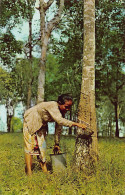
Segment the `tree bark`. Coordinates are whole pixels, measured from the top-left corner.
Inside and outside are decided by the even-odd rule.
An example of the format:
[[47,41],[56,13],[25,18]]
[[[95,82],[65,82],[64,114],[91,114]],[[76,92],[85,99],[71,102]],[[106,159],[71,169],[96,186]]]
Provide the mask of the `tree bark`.
[[44,97],[45,81],[45,70],[47,49],[48,43],[51,33],[55,26],[59,23],[61,16],[62,11],[64,6],[64,0],[60,0],[60,4],[59,9],[57,13],[54,18],[47,23],[45,20],[46,11],[51,5],[54,1],[55,0],[51,0],[46,3],[45,4],[44,0],[40,0],[40,8],[39,6],[40,14],[40,19],[41,37],[41,54],[40,67],[38,79],[38,86],[37,99],[37,103],[44,101]]
[[87,123],[89,128],[93,130],[93,136],[90,130],[86,131],[79,128],[77,131],[76,148],[76,164],[78,169],[83,169],[87,166],[93,162],[89,159],[96,160],[97,158],[97,132],[96,121],[95,100],[95,66],[94,68],[95,60],[95,0],[84,0],[84,37],[83,58],[83,70],[82,77],[81,92],[79,106],[78,118],[79,122],[85,122]]

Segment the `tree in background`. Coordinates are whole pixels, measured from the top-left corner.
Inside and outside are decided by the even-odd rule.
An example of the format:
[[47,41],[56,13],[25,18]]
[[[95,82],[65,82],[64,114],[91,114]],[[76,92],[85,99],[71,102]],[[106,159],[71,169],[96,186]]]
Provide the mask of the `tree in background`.
[[75,99],[79,99],[79,96],[78,91],[80,91],[81,71],[82,69],[81,64],[83,52],[83,16],[82,18],[83,12],[83,2],[81,1],[76,1],[72,0],[74,1],[65,1],[65,5],[64,12],[65,14],[58,26],[58,28],[54,32],[60,34],[60,38],[55,38],[53,35],[50,44],[50,50],[56,57],[58,61],[59,67],[58,75],[59,79],[59,83],[63,83],[62,88],[60,85],[60,93],[63,93],[65,89],[66,90],[63,86],[68,84],[69,88],[68,86],[67,92],[71,92],[74,98]]
[[1,27],[5,27],[9,29],[11,29],[15,27],[15,26],[21,22],[21,18],[25,18],[25,17],[27,13],[26,11],[27,7],[25,1],[21,0],[17,1],[13,1],[4,0],[0,1],[0,25]]
[[0,61],[1,63],[7,71],[9,76],[9,77],[5,79],[10,81],[9,82],[4,84],[4,92],[5,92],[2,96],[3,99],[6,107],[7,109],[7,123],[8,131],[10,131],[11,118],[12,118],[14,112],[14,108],[18,100],[17,99],[18,96],[16,96],[16,88],[13,81],[13,77],[11,73],[11,71],[14,66],[16,62],[16,55],[22,53],[23,44],[21,41],[17,41],[12,32],[13,29],[16,25],[21,23],[22,21],[26,16],[27,12],[26,10],[28,10],[25,1],[19,0],[21,1],[14,1],[2,0],[0,6],[0,28],[1,26],[0,35]]
[[20,118],[16,117],[12,117],[11,124],[11,132],[16,132],[24,130],[23,129],[23,124]]
[[17,53],[20,54],[21,54],[22,50],[22,43],[21,41],[17,41],[11,32],[11,31],[8,30],[7,32],[3,34],[3,33],[0,32],[1,37],[0,38],[0,61],[2,66],[2,63],[4,67],[5,66],[9,68],[11,68],[13,65],[15,61],[15,58]]
[[29,26],[29,33],[28,42],[25,46],[26,49],[26,47],[28,48],[28,52],[25,52],[26,55],[28,60],[29,60],[29,67],[28,82],[27,98],[27,109],[31,107],[32,90],[33,75],[32,70],[32,68],[33,64],[32,66],[33,61],[32,63],[33,53],[32,55],[33,49],[33,39],[32,26],[32,22],[33,18],[34,10],[35,1],[33,0],[28,0],[26,1],[28,9],[27,10],[27,18]]
[[21,1],[14,1],[2,0],[0,4],[0,43],[0,60],[3,65],[5,65],[10,68],[14,63],[15,59],[17,53],[21,54],[22,50],[22,45],[21,41],[17,41],[13,34],[12,33],[12,29],[18,24],[22,22],[21,18],[25,18],[26,14],[26,11],[27,7],[24,1],[20,0]]
[[96,105],[97,120],[97,124],[98,136],[102,136],[104,137],[106,136],[113,137],[115,132],[114,117],[115,113],[113,111],[113,106],[110,101],[108,97],[106,96],[101,96],[101,100],[98,106],[98,102]]
[[64,5],[64,0],[60,0],[59,8],[53,19],[49,20],[51,21],[46,21],[46,15],[47,11],[52,4],[53,4],[54,0],[50,0],[46,3],[45,4],[44,0],[40,0],[40,4],[38,10],[39,8],[40,14],[40,20],[41,38],[41,53],[40,68],[38,80],[38,98],[37,102],[40,102],[44,100],[44,96],[45,78],[45,71],[46,55],[48,43],[51,33],[57,24],[59,23],[63,9]]
[[[123,100],[121,94],[123,90],[123,88],[125,84],[125,75],[124,68],[123,68],[125,64],[124,54],[125,48],[125,35],[124,37],[125,31],[124,25],[125,21],[124,12],[125,2],[121,1],[97,1],[96,4],[97,11],[96,14],[97,14],[96,21],[96,94],[97,100],[101,101],[101,96],[107,96],[114,107],[114,109],[115,117],[114,115],[116,125],[115,136],[119,138],[119,125],[120,111],[123,104]],[[98,96],[101,95],[100,97]]]
[[[18,97],[18,98],[20,102],[21,100],[25,107],[27,104],[28,95],[29,81],[29,77],[31,69],[29,59],[17,59],[16,62],[15,66],[12,69],[11,73],[15,87],[16,97]],[[38,65],[39,63],[39,59],[33,57],[32,60],[32,83],[31,88],[32,94],[31,98],[32,100],[32,104],[35,104],[36,102],[37,93],[38,77],[38,73],[39,69]]]
[[[51,37],[49,47],[49,52],[53,53],[54,57],[58,63],[58,67],[55,80],[53,79],[51,82],[51,86],[55,87],[50,90],[52,91],[53,89],[53,94],[56,93],[56,97],[60,94],[67,92],[67,93],[71,93],[73,97],[74,103],[72,107],[72,111],[70,113],[70,119],[75,120],[73,121],[77,120],[78,106],[80,91],[81,86],[82,66],[81,64],[83,52],[83,1],[75,1],[77,0],[69,1],[65,0],[64,15],[64,16],[61,21],[58,25]],[[72,134],[72,129],[70,129],[69,133]],[[60,34],[56,38],[55,34]],[[51,72],[52,75],[52,72],[54,68],[53,68]],[[46,99],[46,94],[45,97]]]
[[97,134],[96,121],[95,100],[95,66],[94,68],[95,60],[95,1],[93,0],[85,0],[84,3],[84,32],[84,36],[83,57],[83,69],[82,80],[81,91],[79,107],[78,118],[79,122],[84,122],[89,125],[89,129],[90,128],[95,132],[92,136],[92,138],[90,133],[87,135],[86,131],[82,131],[84,130],[78,128],[77,132],[76,145],[76,152],[75,150],[76,158],[76,165],[78,169],[80,169],[84,170],[85,167],[90,163],[90,159],[95,160],[97,157]]
[[0,102],[1,104],[5,104],[5,106],[7,110],[7,128],[8,132],[10,132],[11,126],[11,120],[13,116],[14,112],[14,105],[17,103],[15,103],[17,99],[17,97],[15,95],[15,88],[13,80],[10,73],[9,73],[0,67],[0,92],[1,90],[0,97]]

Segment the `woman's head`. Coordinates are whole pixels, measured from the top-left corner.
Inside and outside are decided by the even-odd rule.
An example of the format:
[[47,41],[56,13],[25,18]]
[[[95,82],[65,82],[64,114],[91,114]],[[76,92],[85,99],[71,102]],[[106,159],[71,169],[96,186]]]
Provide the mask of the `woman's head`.
[[67,94],[63,94],[59,96],[57,102],[61,111],[65,113],[70,110],[73,103],[73,101],[71,95]]

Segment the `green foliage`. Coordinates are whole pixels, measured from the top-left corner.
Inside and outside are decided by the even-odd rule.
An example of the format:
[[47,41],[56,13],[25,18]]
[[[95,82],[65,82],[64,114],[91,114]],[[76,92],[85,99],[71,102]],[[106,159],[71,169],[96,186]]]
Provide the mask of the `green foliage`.
[[60,66],[59,61],[56,55],[49,54],[47,57],[46,68],[46,74],[45,93],[45,100],[48,101],[53,100],[57,100],[57,97],[61,94],[65,93],[69,93],[72,94],[74,103],[72,111],[72,114],[76,116],[77,109],[78,105],[79,94],[78,91],[80,91],[81,76],[82,75],[78,73],[81,68],[79,63],[74,64],[74,67],[70,68],[64,67],[64,69],[63,70],[63,65],[61,65]]
[[53,100],[57,100],[57,98],[60,92],[60,87],[61,83],[59,79],[59,77],[60,77],[58,73],[59,69],[59,66],[58,61],[52,54],[48,54],[50,55],[47,55],[46,68],[46,74],[45,89],[45,100],[48,101]]
[[14,95],[14,85],[13,80],[9,72],[6,71],[0,67],[0,89],[1,91],[0,96],[0,100],[6,100],[10,97],[11,99]]
[[[95,57],[96,63],[96,99],[97,105],[101,105],[99,101],[103,101],[103,96],[108,97],[110,101],[113,104],[114,108],[114,112],[112,108],[112,110],[115,114],[116,127],[116,131],[118,131],[117,120],[118,122],[118,115],[120,119],[123,112],[119,112],[123,106],[125,102],[122,97],[121,94],[122,94],[124,90],[123,88],[125,84],[125,74],[124,69],[125,63],[124,59],[125,41],[124,35],[125,31],[124,26],[125,19],[125,15],[123,7],[125,6],[125,2],[123,1],[107,1],[103,0],[105,1],[96,1],[96,59]],[[120,110],[116,111],[116,108]],[[108,112],[107,115],[108,117]]]
[[[125,5],[124,1],[100,1],[102,2],[97,1],[96,10],[96,81],[97,91],[100,95],[98,89],[100,89],[103,95],[108,95],[109,98],[112,102],[115,101],[117,90],[121,89],[125,83],[125,73],[123,72],[123,68],[125,64],[124,59],[124,53],[125,47],[124,40],[125,40],[123,35],[124,33],[124,9],[122,9]],[[98,93],[97,96],[98,98]]]
[[13,80],[15,86],[14,87],[16,95],[17,96],[22,100],[25,105],[27,101],[27,96],[28,86],[29,78],[32,78],[32,99],[36,99],[37,93],[37,85],[38,81],[37,80],[39,68],[38,63],[39,65],[39,59],[33,58],[32,60],[32,64],[30,63],[28,59],[17,59],[15,66],[12,69],[11,73]]
[[14,132],[18,131],[22,131],[23,127],[23,124],[20,118],[16,117],[12,117],[11,122],[11,131]]
[[[78,2],[73,3],[73,6],[69,6],[67,3],[68,8],[65,9],[65,15],[60,23],[58,27],[58,31],[56,28],[56,32],[61,34],[60,39],[55,39],[53,36],[51,40],[52,42],[52,49],[53,53],[57,56],[60,63],[62,63],[62,67],[64,67],[68,69],[69,67],[73,67],[74,64],[82,59],[83,49],[83,1],[80,0],[78,4]],[[69,5],[71,2],[70,0]],[[73,8],[73,12],[72,10]]]
[[16,65],[12,67],[10,72],[8,72],[0,68],[0,83],[1,83],[0,87],[1,91],[0,96],[0,100],[7,100],[10,98],[15,103],[16,103],[20,100],[22,100],[22,101],[25,105],[27,101],[27,95],[29,78],[31,75],[32,74],[32,100],[35,100],[37,95],[37,80],[39,68],[38,66],[39,62],[39,59],[32,58],[32,72],[31,71],[30,62],[26,59],[18,59],[15,64]]
[[22,43],[21,41],[17,41],[13,35],[9,30],[7,33],[3,34],[1,34],[0,41],[0,60],[2,61],[3,65],[8,65],[9,67],[10,68],[13,63],[17,53],[20,54],[22,53]]
[[6,86],[8,86],[9,82],[9,77],[8,79],[9,75],[5,70],[3,70],[0,66],[0,92],[1,90],[0,96],[0,100],[2,100],[2,99],[6,93]]
[[26,18],[29,13],[29,8],[30,4],[34,4],[35,2],[33,0],[28,2],[29,4],[28,3],[27,1],[22,0],[12,1],[7,0],[4,0],[0,1],[0,26],[4,27],[6,26],[10,29],[11,29],[17,24],[21,22],[21,18]]
[[97,107],[96,111],[97,115],[98,122],[97,120],[97,125],[99,130],[98,135],[105,136],[109,136],[114,137],[115,133],[115,124],[114,126],[115,121],[115,117],[114,108],[110,101],[108,97],[104,96],[101,96],[101,101],[102,102],[97,102],[97,106],[98,104],[99,103],[98,109]]
[[75,107],[77,107],[78,103],[81,85],[82,66],[81,61],[82,61],[83,47],[83,1],[79,0],[81,1],[66,1],[65,4],[65,11],[64,9],[65,14],[61,22],[58,26],[58,31],[56,28],[55,32],[61,34],[60,39],[57,39],[53,37],[51,39],[50,46],[50,50],[54,55],[58,62],[58,66],[59,66],[58,70],[58,74],[56,74],[56,78],[53,82],[51,86],[54,86],[55,90],[57,89],[57,94],[65,93],[67,92],[71,93],[74,99]]
[[1,29],[0,30],[0,61],[1,61],[3,65],[7,65],[10,69],[10,65],[13,65],[15,61],[14,58],[15,58],[17,53],[20,54],[22,53],[22,43],[21,41],[17,41],[15,37],[13,35],[11,30],[18,24],[22,23],[23,19],[28,19],[33,17],[35,0],[27,1],[20,0],[14,1],[3,0],[1,1],[0,2],[0,25]]
[[[37,161],[34,156],[34,161],[35,165],[32,178],[28,178],[25,174],[24,170],[25,164],[24,159],[23,140],[22,133],[11,133],[7,134],[2,133],[4,134],[0,134],[0,146],[1,150],[0,155],[0,159],[2,159],[0,162],[0,188],[1,194],[26,194],[30,195],[34,194],[37,195],[42,194],[49,195],[47,194],[72,195],[82,194],[91,195],[104,195],[108,194],[115,195],[124,195],[124,175],[125,169],[124,162],[125,164],[124,158],[125,150],[124,139],[99,139],[99,160],[96,166],[91,170],[85,172],[77,172],[74,168],[75,160],[74,162],[75,137],[69,136],[62,136],[61,141],[61,148],[63,152],[66,152],[67,166],[66,170],[60,173],[52,173],[47,175],[42,172]],[[50,158],[49,154],[52,153],[52,149],[54,142],[54,137],[49,135],[47,138],[47,162],[50,166]]]

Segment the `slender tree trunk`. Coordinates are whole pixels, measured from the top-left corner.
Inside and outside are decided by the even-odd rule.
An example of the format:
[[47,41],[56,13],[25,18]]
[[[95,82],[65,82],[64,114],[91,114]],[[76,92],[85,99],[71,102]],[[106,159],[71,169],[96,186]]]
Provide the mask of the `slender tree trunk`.
[[11,115],[7,114],[7,130],[10,134],[11,130],[11,120],[13,116],[14,115]]
[[31,107],[31,99],[32,92],[32,88],[31,84],[32,85],[30,80],[28,84],[28,88],[27,101],[27,109]]
[[[67,134],[72,135],[72,127],[69,127],[69,133]],[[72,120],[72,111],[70,111],[70,120]]]
[[27,109],[31,107],[31,102],[32,88],[32,16],[30,16],[29,23],[29,78],[28,87],[27,102]]
[[115,136],[118,137],[119,137],[119,133],[118,120],[119,116],[118,118],[118,103],[116,101],[115,106],[115,115],[116,129]]
[[40,0],[40,21],[41,37],[41,54],[40,67],[38,81],[38,92],[37,103],[42,102],[40,101],[44,101],[44,93],[45,77],[45,67],[46,59],[46,55],[48,40],[47,40],[46,44],[44,43],[45,31],[45,17],[44,2],[43,0]]
[[[119,114],[119,110],[118,97],[118,90],[119,86],[118,88],[118,83],[117,81],[116,84],[116,99],[115,97],[116,101],[114,105],[115,107],[115,115],[116,129],[115,136],[118,137],[119,137],[119,129],[118,124]],[[117,69],[116,76],[118,82],[118,66],[117,65]]]
[[11,120],[14,114],[14,111],[12,103],[10,99],[9,100],[8,99],[6,103],[7,115],[7,131],[10,132],[11,132],[12,128],[11,130]]
[[76,164],[78,168],[79,169],[83,169],[87,166],[92,162],[91,159],[96,161],[97,157],[97,132],[96,121],[95,100],[95,69],[94,65],[95,61],[95,0],[84,0],[84,32],[83,63],[83,67],[82,80],[81,91],[79,107],[78,120],[81,122],[89,124],[89,128],[93,130],[94,134],[92,135],[91,136],[91,132],[80,129],[77,130],[76,149]]
[[109,119],[109,126],[108,124],[109,128],[109,136],[112,137],[112,119]]

